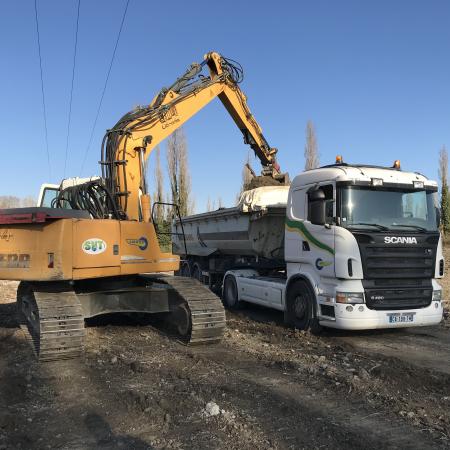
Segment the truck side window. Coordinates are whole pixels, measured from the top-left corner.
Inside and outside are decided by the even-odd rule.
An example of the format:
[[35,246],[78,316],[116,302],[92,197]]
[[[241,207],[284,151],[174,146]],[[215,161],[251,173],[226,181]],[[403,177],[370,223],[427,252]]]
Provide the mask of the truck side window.
[[305,209],[306,189],[297,189],[292,193],[291,206],[291,213],[293,217],[297,219],[304,220],[305,218]]
[[[324,185],[320,186],[320,189],[324,192],[325,196],[325,209],[326,223],[330,223],[329,224],[333,223],[334,213],[333,214],[334,204],[334,192],[333,185],[331,184],[329,185]],[[310,212],[309,203],[308,206],[308,220],[310,220]]]

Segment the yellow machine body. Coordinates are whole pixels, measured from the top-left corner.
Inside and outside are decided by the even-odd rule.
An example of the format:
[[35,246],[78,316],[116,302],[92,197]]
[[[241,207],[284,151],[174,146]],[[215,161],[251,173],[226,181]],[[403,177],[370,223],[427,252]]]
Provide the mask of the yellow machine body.
[[147,222],[82,219],[55,219],[42,223],[1,225],[0,230],[0,279],[38,281],[51,281],[76,280],[154,272],[163,272],[179,270],[179,257],[170,253],[161,253],[153,223]]
[[[246,144],[250,146],[262,163],[264,175],[284,184],[288,182],[287,174],[282,174],[276,159],[277,150],[269,145],[248,106],[246,97],[238,85],[243,70],[216,52],[206,54],[203,63],[193,65],[168,88],[163,88],[150,104],[126,113],[106,134],[102,144],[101,158],[102,178],[74,184],[69,188],[62,183],[48,209],[41,200],[40,207],[5,210],[0,210],[0,279],[21,281],[18,289],[17,304],[21,322],[26,324],[37,355],[41,360],[75,357],[82,353],[84,338],[84,318],[101,314],[123,312],[167,313],[179,334],[192,344],[216,342],[222,338],[225,327],[225,313],[220,299],[198,280],[184,277],[157,275],[179,269],[179,256],[161,251],[151,215],[152,206],[145,181],[146,162],[152,150],[216,97],[220,100],[242,133]],[[205,65],[209,68],[209,75],[200,73]]]

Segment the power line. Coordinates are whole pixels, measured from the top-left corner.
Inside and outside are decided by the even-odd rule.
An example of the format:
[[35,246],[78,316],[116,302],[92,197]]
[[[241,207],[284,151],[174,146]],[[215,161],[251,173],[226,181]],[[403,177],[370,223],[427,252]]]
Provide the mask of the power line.
[[103,89],[98,107],[94,122],[92,127],[90,136],[88,144],[86,148],[81,167],[80,171],[80,175],[83,170],[87,155],[89,150],[92,143],[94,133],[100,112],[106,89],[110,74],[113,64],[116,52],[122,31],[126,15],[130,0],[127,0],[125,8],[117,37],[109,67],[105,81]]
[[66,172],[67,161],[69,142],[70,129],[71,119],[72,106],[73,94],[74,81],[76,62],[77,47],[78,35],[79,17],[80,11],[80,6],[81,0],[78,0],[77,14],[76,25],[75,39],[73,59],[72,77],[71,84],[70,96],[68,117],[67,132],[65,153],[64,170],[64,174],[63,178],[65,178]]
[[37,35],[38,49],[40,69],[41,87],[43,110],[44,123],[45,137],[46,149],[47,157],[49,172],[50,180],[51,178],[51,167],[49,151],[48,136],[47,121],[46,106],[44,90],[43,74],[42,63],[41,51],[40,40],[39,26],[37,6],[37,0],[35,0],[34,3],[35,12],[35,16]]

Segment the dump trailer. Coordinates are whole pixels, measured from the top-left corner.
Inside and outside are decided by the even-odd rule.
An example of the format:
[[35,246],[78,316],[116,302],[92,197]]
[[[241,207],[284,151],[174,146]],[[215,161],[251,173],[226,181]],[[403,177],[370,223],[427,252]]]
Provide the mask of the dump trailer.
[[290,187],[260,188],[243,193],[238,206],[183,218],[174,222],[174,252],[182,258],[181,275],[196,278],[222,294],[224,303],[229,308],[237,308],[245,301],[284,311],[286,323],[316,332],[326,327],[352,330],[434,325],[443,320],[442,291],[438,281],[444,274],[444,260],[439,225],[439,209],[436,198],[437,184],[419,173],[401,171],[399,161],[392,167],[380,167],[361,164],[346,164],[338,157],[336,164],[306,171],[295,177]]

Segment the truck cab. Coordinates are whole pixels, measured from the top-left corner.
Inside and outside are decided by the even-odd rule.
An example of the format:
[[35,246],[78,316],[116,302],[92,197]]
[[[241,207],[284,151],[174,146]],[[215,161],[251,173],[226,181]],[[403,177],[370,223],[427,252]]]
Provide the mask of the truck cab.
[[444,275],[444,259],[442,251],[442,241],[439,231],[439,209],[437,201],[437,184],[418,173],[400,171],[399,161],[392,168],[345,164],[339,159],[336,164],[303,172],[293,180],[289,193],[286,212],[285,247],[286,275],[285,307],[289,309],[289,298],[295,299],[296,295],[288,292],[300,283],[309,287],[315,299],[315,315],[320,324],[329,327],[345,329],[367,329],[438,324],[442,320],[441,287],[437,280]]
[[243,193],[237,206],[187,217],[174,223],[174,250],[183,260],[184,274],[206,282],[212,290],[221,285],[223,303],[230,308],[238,308],[242,302],[253,303],[285,312],[285,322],[298,328],[320,331],[321,327],[355,330],[434,325],[443,320],[442,291],[438,281],[444,275],[444,260],[439,225],[440,219],[437,198],[437,183],[418,173],[402,171],[398,160],[391,168],[361,164],[346,164],[338,157],[336,164],[305,171],[296,176],[289,187],[260,187]]

